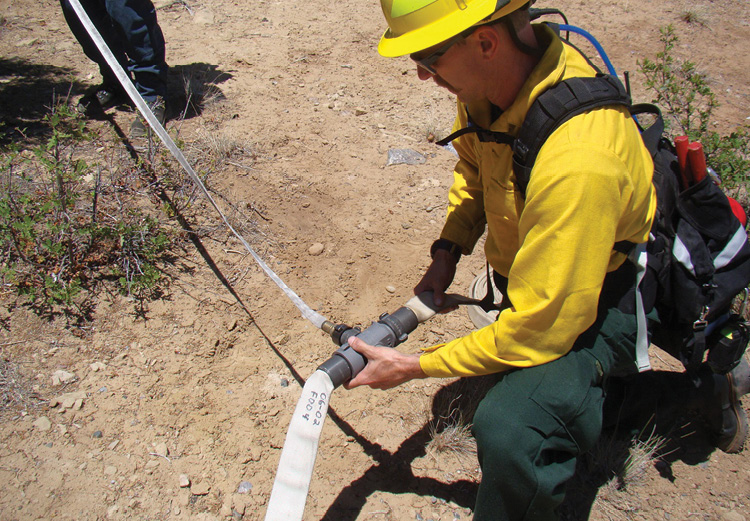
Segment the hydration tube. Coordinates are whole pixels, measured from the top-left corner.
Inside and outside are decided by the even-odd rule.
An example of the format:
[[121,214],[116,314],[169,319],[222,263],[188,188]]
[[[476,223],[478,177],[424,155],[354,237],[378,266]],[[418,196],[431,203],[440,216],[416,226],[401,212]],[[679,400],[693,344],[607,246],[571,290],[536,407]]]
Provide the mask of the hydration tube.
[[197,185],[220,216],[226,226],[240,241],[261,268],[291,300],[305,318],[318,328],[324,329],[329,322],[321,315],[308,306],[300,297],[281,280],[278,276],[258,255],[241,235],[233,228],[187,160],[148,106],[106,44],[78,0],[70,0],[70,3],[78,17],[125,91],[156,134],[170,151],[193,181]]
[[[409,334],[421,323],[434,316],[439,311],[433,301],[433,293],[429,291],[411,298],[407,303],[392,314],[382,314],[379,320],[363,331],[343,325],[334,326],[330,332],[334,342],[341,346],[305,383],[291,420],[280,459],[264,521],[300,521],[303,515],[324,419],[327,413],[331,392],[340,385],[350,380],[365,367],[367,360],[348,345],[348,339],[355,336],[372,345],[392,347],[406,340]],[[441,309],[465,304],[478,305],[479,301],[458,295],[446,295],[446,301]]]
[[613,76],[617,76],[615,68],[601,45],[589,32],[579,27],[567,24],[558,25],[560,31],[569,31],[583,36],[590,41],[590,42],[595,48],[601,57],[609,73]]

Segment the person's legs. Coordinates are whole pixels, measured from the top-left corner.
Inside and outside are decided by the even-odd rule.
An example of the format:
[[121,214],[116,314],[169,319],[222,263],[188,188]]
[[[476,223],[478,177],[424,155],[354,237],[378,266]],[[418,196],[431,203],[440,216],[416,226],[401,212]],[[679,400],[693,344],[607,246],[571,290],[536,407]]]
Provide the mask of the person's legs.
[[107,12],[116,25],[129,60],[128,69],[134,76],[136,88],[147,103],[153,103],[160,97],[164,99],[167,94],[167,74],[168,70],[165,58],[165,41],[160,27],[157,22],[156,10],[150,0],[105,0]]
[[[69,0],[60,0],[63,14],[70,29],[81,46],[86,56],[98,65],[103,81],[103,85],[113,90],[121,91],[118,81],[107,63],[70,4]],[[87,14],[120,65],[127,70],[128,62],[123,43],[114,27],[105,7],[104,0],[79,0]]]
[[596,323],[579,337],[572,351],[558,360],[536,367],[517,370],[504,375],[482,401],[474,417],[473,431],[477,441],[479,461],[483,472],[475,509],[475,520],[512,521],[551,521],[557,518],[556,510],[564,499],[566,483],[574,474],[577,457],[592,447],[601,431],[604,396],[603,381],[611,374],[622,374],[636,370],[634,360],[636,327],[635,317],[613,308],[601,309]]
[[566,483],[574,473],[577,456],[592,446],[598,437],[601,426],[601,405],[604,397],[595,358],[579,351],[547,364],[506,374],[481,403],[474,417],[474,434],[477,441],[479,461],[483,472],[474,513],[475,521],[491,520],[496,521],[550,521],[556,519],[556,509],[564,498]]

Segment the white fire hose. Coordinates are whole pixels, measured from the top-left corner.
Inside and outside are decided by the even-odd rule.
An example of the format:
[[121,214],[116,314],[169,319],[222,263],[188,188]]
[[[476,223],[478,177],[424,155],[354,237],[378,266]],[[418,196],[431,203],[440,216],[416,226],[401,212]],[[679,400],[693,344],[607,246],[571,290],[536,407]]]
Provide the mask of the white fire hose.
[[[300,521],[303,515],[324,420],[327,414],[331,393],[338,386],[356,376],[366,365],[367,360],[348,345],[347,339],[356,336],[371,345],[392,347],[404,341],[417,326],[435,315],[438,310],[433,302],[432,292],[425,292],[410,299],[406,304],[391,315],[385,314],[375,323],[363,331],[352,328],[339,333],[341,348],[312,375],[305,384],[291,420],[282,452],[268,507],[264,521]],[[458,295],[446,295],[446,302],[443,308],[449,308],[461,304],[477,305],[478,301]]]

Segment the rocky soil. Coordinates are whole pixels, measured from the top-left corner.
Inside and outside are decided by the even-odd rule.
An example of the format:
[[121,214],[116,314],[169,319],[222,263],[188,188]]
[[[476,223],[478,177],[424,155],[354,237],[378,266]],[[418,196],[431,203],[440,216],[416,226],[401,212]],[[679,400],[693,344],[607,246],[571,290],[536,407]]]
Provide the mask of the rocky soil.
[[[200,197],[192,212],[201,239],[185,244],[168,270],[173,280],[164,294],[139,313],[135,301],[116,294],[100,293],[92,320],[79,327],[37,316],[5,287],[0,298],[0,382],[4,399],[0,434],[0,518],[4,520],[51,519],[263,519],[289,421],[304,381],[336,348],[326,336],[306,321],[223,226],[213,210]],[[253,248],[311,307],[332,321],[362,326],[404,304],[429,261],[428,248],[441,229],[454,155],[428,141],[428,136],[445,135],[453,121],[454,103],[449,93],[417,79],[410,60],[379,58],[375,48],[384,25],[378,2],[158,0],[158,17],[166,38],[171,87],[168,129],[185,143],[188,156],[225,150],[208,183],[224,202],[243,209],[242,227]],[[470,402],[483,383],[423,380],[384,392],[365,389],[335,391],[323,432],[304,519],[309,520],[468,520],[479,474],[475,457],[457,444],[434,442],[430,427],[456,407],[458,395]],[[750,119],[750,4],[745,1],[715,0],[650,2],[562,0],[537,4],[562,8],[571,22],[595,33],[620,71],[629,70],[635,98],[649,100],[636,62],[659,51],[659,28],[674,23],[680,40],[675,55],[696,62],[721,100],[716,127],[725,133]],[[567,519],[616,520],[750,520],[750,451],[730,456],[710,446],[700,424],[686,418],[665,431],[666,446],[623,486],[583,466],[566,508]],[[0,118],[13,126],[34,128],[55,95],[76,97],[98,82],[97,68],[84,57],[64,21],[57,1],[0,0]],[[472,326],[462,309],[423,324],[400,349],[410,351],[466,333]],[[110,120],[90,123],[128,160],[122,140],[133,114],[114,111]],[[461,262],[454,289],[463,293],[485,264],[479,253]],[[410,149],[422,155],[416,164],[389,164],[389,150]],[[679,364],[654,350],[658,367],[679,371]],[[623,454],[621,432],[602,453]],[[199,111],[187,103],[189,95],[201,95]]]

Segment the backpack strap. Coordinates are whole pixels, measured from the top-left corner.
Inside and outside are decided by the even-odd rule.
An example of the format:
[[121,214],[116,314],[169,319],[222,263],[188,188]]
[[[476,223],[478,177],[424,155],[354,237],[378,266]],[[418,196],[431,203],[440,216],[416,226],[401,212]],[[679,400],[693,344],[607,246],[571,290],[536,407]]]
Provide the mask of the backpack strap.
[[[659,143],[665,130],[665,124],[660,110],[656,105],[643,103],[630,106],[630,111],[635,120],[638,124],[641,134],[642,139],[647,149],[653,158],[656,155]],[[643,128],[639,122],[638,115],[649,114],[653,116],[654,120],[649,127]]]
[[437,145],[444,146],[457,138],[466,134],[473,133],[477,134],[477,137],[480,142],[489,142],[508,145],[512,146],[516,138],[510,134],[487,129],[475,124],[467,110],[468,118],[468,123],[467,127],[457,130],[446,137],[436,142]]
[[573,117],[590,110],[608,105],[630,105],[631,99],[622,83],[616,77],[601,74],[594,77],[584,78],[572,78],[565,80],[544,92],[535,100],[528,112],[514,145],[513,166],[517,187],[521,195],[525,198],[531,172],[539,152],[545,142],[556,128]]

